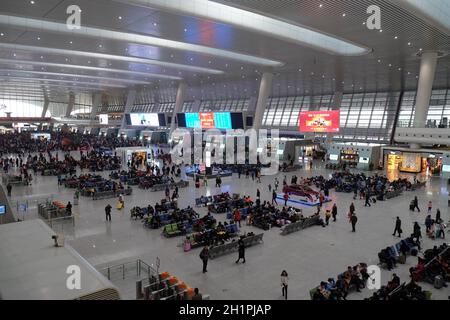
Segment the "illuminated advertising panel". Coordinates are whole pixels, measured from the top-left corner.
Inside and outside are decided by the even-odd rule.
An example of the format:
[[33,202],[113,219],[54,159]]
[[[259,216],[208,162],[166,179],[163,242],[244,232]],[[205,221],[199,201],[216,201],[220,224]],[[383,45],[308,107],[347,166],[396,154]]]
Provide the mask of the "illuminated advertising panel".
[[99,117],[99,123],[103,125],[108,125],[108,114],[100,114]]
[[307,132],[338,133],[340,128],[340,110],[332,110],[330,111],[305,111],[300,113],[300,132]]
[[200,123],[202,129],[212,129],[216,128],[215,125],[214,117],[214,113],[199,113]]
[[157,113],[132,113],[131,115],[130,113],[131,125],[134,126],[143,126],[156,127],[160,126],[159,122],[159,118]]

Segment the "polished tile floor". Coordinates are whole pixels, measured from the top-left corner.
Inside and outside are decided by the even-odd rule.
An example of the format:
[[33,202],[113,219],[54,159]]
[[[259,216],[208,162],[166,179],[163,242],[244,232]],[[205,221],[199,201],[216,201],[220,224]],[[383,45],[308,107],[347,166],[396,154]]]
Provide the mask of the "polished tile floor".
[[[141,259],[153,265],[159,256],[161,263],[160,270],[169,272],[193,287],[199,287],[201,292],[207,293],[214,299],[281,299],[280,272],[285,269],[289,274],[289,299],[309,299],[309,290],[320,282],[345,270],[347,266],[362,262],[375,265],[378,261],[377,254],[381,248],[394,244],[399,239],[392,236],[395,216],[402,218],[404,234],[412,232],[413,221],[419,221],[423,228],[427,201],[433,200],[433,216],[436,208],[440,208],[444,221],[450,221],[447,204],[448,194],[446,179],[429,178],[425,189],[414,192],[405,192],[402,196],[383,202],[378,202],[370,208],[365,208],[363,201],[355,201],[356,211],[359,218],[356,233],[352,233],[346,215],[352,199],[352,194],[330,192],[338,207],[338,221],[325,228],[314,227],[286,236],[281,236],[278,228],[265,231],[243,225],[242,231],[264,232],[264,243],[246,250],[247,263],[236,265],[234,253],[209,261],[208,273],[202,273],[198,249],[185,254],[180,246],[182,237],[167,239],[161,236],[161,231],[145,229],[141,222],[130,219],[129,209],[133,206],[153,205],[164,197],[163,192],[151,192],[134,188],[133,195],[125,198],[126,208],[122,211],[113,210],[111,223],[105,222],[104,207],[109,203],[115,208],[116,200],[93,200],[82,197],[78,206],[74,206],[75,228],[69,226],[55,227],[56,231],[65,232],[68,241],[85,259],[98,268],[122,262]],[[214,181],[210,179],[209,186],[196,189],[192,186],[180,190],[179,205],[183,207],[194,204],[194,199],[202,194],[213,195],[223,191],[249,195],[255,198],[257,187],[261,190],[262,200],[271,200],[268,183],[273,183],[274,176],[264,176],[261,185],[244,177],[240,179],[236,176],[224,178],[221,190],[214,187]],[[46,177],[36,176],[32,186],[18,186],[13,189],[13,201],[29,200],[30,209],[24,218],[29,219],[36,218],[35,202],[39,199],[51,196],[55,199],[65,202],[73,200],[73,190],[58,186],[56,177]],[[287,174],[288,178],[294,174],[299,176],[331,175],[331,171],[324,169],[321,163],[314,166],[313,170],[303,170]],[[409,257],[406,264],[394,270],[403,281],[408,281],[408,268],[416,263],[416,258]],[[123,287],[123,298],[134,299],[134,292],[128,289],[135,284],[117,282],[119,288]],[[418,196],[422,213],[413,213],[408,210],[409,204],[414,195]],[[433,298],[446,300],[450,293],[448,287],[440,290],[433,289]],[[349,295],[349,299],[360,299],[371,296],[371,292],[365,289],[362,293]],[[424,239],[424,247],[429,248],[444,241]],[[393,273],[383,270],[381,283],[387,283]],[[307,215],[314,213],[314,208],[305,207],[303,212]],[[224,215],[215,215],[218,220],[224,220]],[[284,175],[280,173],[278,177],[281,183]],[[206,213],[204,209],[198,209],[200,214]],[[431,289],[429,285],[423,284],[424,288]]]

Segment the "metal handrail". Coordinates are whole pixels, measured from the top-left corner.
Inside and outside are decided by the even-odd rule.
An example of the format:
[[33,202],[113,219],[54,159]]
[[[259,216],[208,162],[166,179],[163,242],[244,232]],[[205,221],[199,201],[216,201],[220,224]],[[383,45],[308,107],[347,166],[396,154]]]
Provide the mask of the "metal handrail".
[[100,273],[106,271],[107,276],[108,280],[111,280],[111,270],[116,269],[121,269],[122,271],[122,279],[125,279],[125,266],[128,265],[136,263],[136,275],[139,277],[141,274],[143,269],[147,271],[147,277],[150,278],[152,274],[157,275],[157,271],[152,267],[142,260],[140,259],[135,260],[137,261],[132,261],[126,262],[119,264],[110,266],[100,269]]

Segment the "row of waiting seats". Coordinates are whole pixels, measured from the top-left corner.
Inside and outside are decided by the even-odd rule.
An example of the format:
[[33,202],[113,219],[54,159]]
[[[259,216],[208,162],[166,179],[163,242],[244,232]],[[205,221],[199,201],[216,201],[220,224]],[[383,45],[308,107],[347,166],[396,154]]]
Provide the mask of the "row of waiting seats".
[[131,195],[133,190],[131,187],[127,187],[129,188],[112,191],[108,191],[94,192],[93,195],[93,200],[107,199],[112,198],[119,197],[121,194],[125,196]]
[[189,182],[187,181],[178,181],[180,182],[173,183],[159,184],[153,185],[150,189],[150,191],[154,192],[158,191],[162,191],[166,189],[167,187],[170,189],[175,189],[175,187],[181,188],[185,188],[189,186]]
[[[238,241],[232,241],[232,242],[221,245],[215,246],[210,247],[209,252],[209,256],[211,259],[231,253],[236,252],[238,249],[239,245]],[[242,239],[246,248],[249,247],[259,244],[263,242],[263,233],[260,234],[248,236]]]
[[313,216],[308,218],[302,219],[300,221],[286,225],[281,229],[281,235],[287,235],[307,228],[312,226],[321,224],[321,219],[319,215],[315,215]]

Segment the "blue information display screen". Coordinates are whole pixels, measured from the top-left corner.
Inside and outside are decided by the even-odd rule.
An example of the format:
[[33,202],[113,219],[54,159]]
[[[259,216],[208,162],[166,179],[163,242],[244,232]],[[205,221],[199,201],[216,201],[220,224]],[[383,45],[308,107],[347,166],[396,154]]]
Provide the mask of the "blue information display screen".
[[214,113],[214,116],[215,128],[220,129],[232,129],[232,126],[231,117],[230,113]]
[[186,125],[187,128],[201,128],[200,123],[199,113],[185,113],[185,117]]
[[4,215],[6,212],[6,207],[4,205],[0,205],[0,215]]

